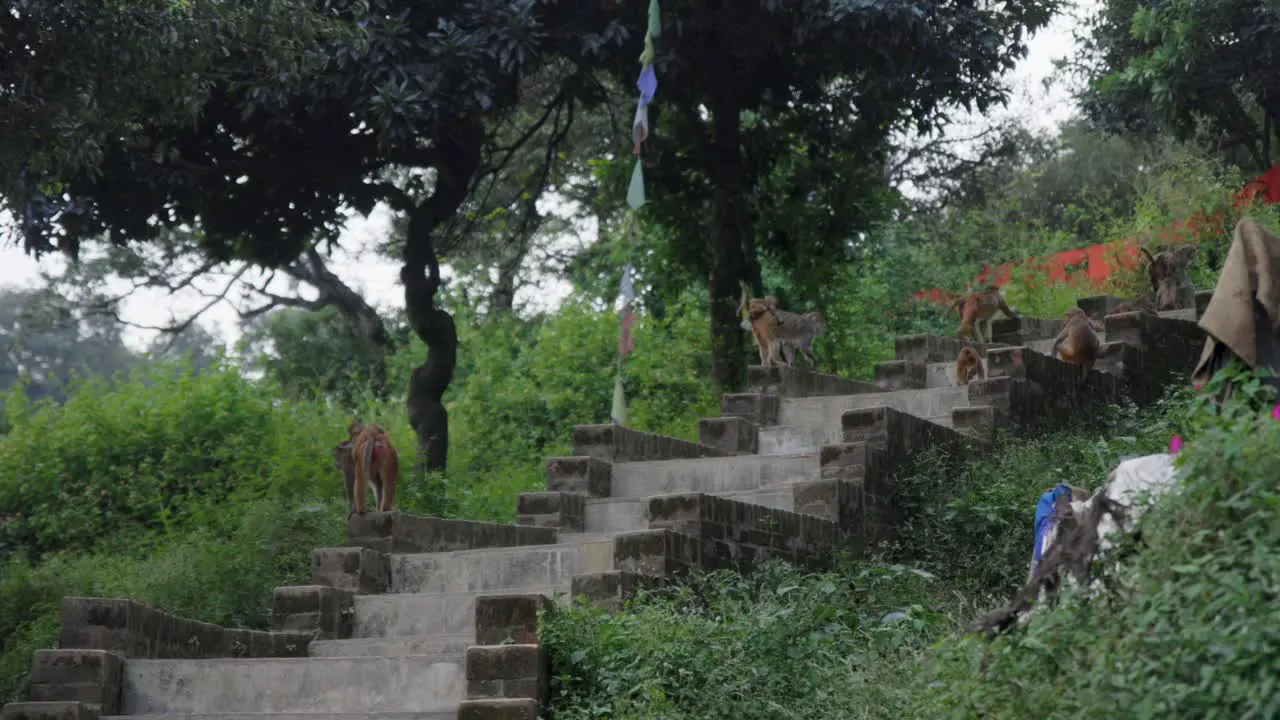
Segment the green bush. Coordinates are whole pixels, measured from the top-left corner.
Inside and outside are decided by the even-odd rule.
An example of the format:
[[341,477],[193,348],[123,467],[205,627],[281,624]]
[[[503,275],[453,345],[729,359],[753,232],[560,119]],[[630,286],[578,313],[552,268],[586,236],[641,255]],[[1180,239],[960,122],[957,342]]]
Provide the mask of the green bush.
[[1107,573],[1119,580],[1105,595],[1084,602],[1080,593],[1069,593],[1059,605],[1035,615],[1029,625],[988,643],[974,638],[957,639],[940,647],[920,685],[919,717],[1064,718],[1114,716],[1121,707],[1126,718],[1188,717],[1215,718],[1275,717],[1280,710],[1275,688],[1280,656],[1280,615],[1274,594],[1280,585],[1280,498],[1275,481],[1280,474],[1280,426],[1268,408],[1250,408],[1247,397],[1232,401],[1223,415],[1211,415],[1202,409],[1192,418],[1197,429],[1179,459],[1184,481],[1179,493],[1165,495],[1142,519],[1142,551]]
[[669,591],[640,594],[622,613],[610,613],[582,604],[546,617],[540,636],[553,655],[553,703],[557,718],[666,718],[670,720],[885,717],[909,702],[897,679],[913,663],[912,657],[951,625],[934,607],[938,599],[928,575],[902,566],[859,565],[840,573],[803,574],[781,563],[771,563],[749,578],[723,570]]

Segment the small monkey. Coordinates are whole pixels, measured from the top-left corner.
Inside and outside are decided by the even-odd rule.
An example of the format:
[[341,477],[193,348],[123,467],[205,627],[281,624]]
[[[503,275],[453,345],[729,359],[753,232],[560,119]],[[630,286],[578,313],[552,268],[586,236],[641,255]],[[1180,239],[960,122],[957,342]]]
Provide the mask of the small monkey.
[[367,490],[372,485],[378,510],[386,513],[393,509],[399,468],[398,455],[385,430],[377,425],[365,425],[356,420],[348,427],[348,439],[334,448],[335,465],[344,475],[346,496],[349,507],[349,514],[364,514],[367,509]]
[[[1013,319],[1019,317],[1005,302],[997,286],[986,286],[980,291],[968,294],[952,303],[952,309],[961,311],[961,323],[956,335],[961,339],[975,339],[979,342],[991,343],[992,339],[992,319],[997,309]],[[981,330],[982,321],[986,322],[987,336],[984,340]]]
[[1197,245],[1187,244],[1172,249],[1160,251],[1153,256],[1146,248],[1140,249],[1149,261],[1148,272],[1155,294],[1155,310],[1162,311],[1195,308],[1195,289],[1187,273],[1188,268],[1197,255]]
[[812,348],[813,343],[825,330],[825,319],[821,312],[815,311],[799,314],[775,308],[773,312],[779,323],[776,333],[779,348],[783,353],[785,365],[794,368],[796,352],[802,354],[809,363],[812,369],[817,369],[818,359]]
[[818,311],[800,314],[778,309],[776,297],[770,296],[763,298],[750,298],[748,285],[743,281],[738,313],[747,312],[741,326],[752,331],[763,365],[770,366],[780,361],[789,367],[794,367],[796,350],[803,355],[812,367],[816,367],[818,360],[811,345],[825,330],[825,317]]
[[964,386],[974,379],[982,380],[987,378],[987,373],[984,360],[980,353],[973,347],[966,346],[960,350],[956,360],[955,369],[955,381],[957,386]]
[[1099,356],[1100,342],[1095,330],[1099,324],[1097,320],[1088,317],[1084,311],[1078,308],[1071,308],[1065,314],[1066,322],[1053,343],[1050,355],[1070,364],[1082,365],[1091,369]]
[[779,342],[776,336],[781,321],[777,316],[774,303],[770,302],[773,298],[749,298],[749,288],[745,282],[740,282],[742,292],[737,312],[746,315],[741,324],[742,329],[750,331],[757,347],[761,365],[767,367],[772,366],[777,355]]

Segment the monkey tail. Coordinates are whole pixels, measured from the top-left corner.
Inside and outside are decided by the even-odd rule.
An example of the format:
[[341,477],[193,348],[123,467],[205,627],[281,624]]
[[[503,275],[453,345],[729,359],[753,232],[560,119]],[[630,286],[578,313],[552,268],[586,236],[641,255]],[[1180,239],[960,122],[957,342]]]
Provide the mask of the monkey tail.
[[372,458],[374,445],[376,438],[376,433],[367,431],[361,439],[364,443],[358,442],[354,446],[353,458],[355,469],[355,479],[353,492],[357,512],[363,513],[366,508],[368,487],[372,473]]
[[1155,264],[1155,259],[1149,251],[1145,246],[1140,246],[1139,249],[1141,252],[1151,264]]

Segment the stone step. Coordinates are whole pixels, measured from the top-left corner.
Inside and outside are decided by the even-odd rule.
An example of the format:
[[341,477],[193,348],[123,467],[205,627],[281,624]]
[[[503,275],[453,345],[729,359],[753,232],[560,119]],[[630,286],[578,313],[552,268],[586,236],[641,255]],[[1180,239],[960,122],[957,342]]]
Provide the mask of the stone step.
[[[391,638],[457,636],[474,633],[475,619],[474,611],[476,596],[481,595],[500,595],[506,593],[487,593],[459,592],[455,593],[394,593],[375,595],[360,595],[355,597],[354,636],[358,638]],[[520,594],[540,593],[549,596],[569,589],[569,581],[563,585],[519,590]]]
[[359,638],[336,640],[313,640],[308,647],[308,654],[313,657],[399,657],[411,655],[427,655],[447,653],[464,653],[468,647],[476,644],[473,627],[472,632],[455,635],[442,635],[431,637],[421,637],[413,636],[394,638]]
[[124,666],[121,705],[122,715],[168,715],[243,713],[435,713],[453,710],[466,696],[465,654],[456,653],[394,657],[144,660],[129,659]]
[[602,498],[600,499],[587,499],[585,507],[584,525],[588,532],[607,533],[615,533],[635,531],[648,529],[648,499],[634,498]]
[[[968,405],[968,387],[947,387],[895,391],[891,392],[816,398],[783,399],[780,405],[778,426],[821,429],[833,435],[826,436],[838,438],[841,426],[841,417],[845,411],[883,406],[923,418],[931,418],[949,416],[952,409]],[[828,440],[829,444],[840,440]]]
[[789,426],[769,426],[758,429],[758,454],[763,455],[775,455],[813,453],[825,443],[828,435],[827,428],[819,427]]
[[[818,453],[824,445],[838,444],[844,442],[842,427],[838,424],[819,427],[775,426],[760,428],[759,433],[760,455],[766,455],[769,447],[781,447],[791,452],[802,453]],[[931,422],[948,427],[952,426],[951,414],[925,418]]]
[[[585,515],[585,524],[588,531],[596,533],[616,533],[636,531],[649,529],[648,510],[650,498],[603,498],[587,500]],[[739,501],[794,512],[793,493],[790,482],[780,485],[750,490],[712,493],[707,494]]]
[[808,453],[795,455],[741,455],[729,457],[628,463],[624,465],[613,465],[610,497],[640,498],[662,495],[695,492],[714,494],[735,491],[747,491],[798,480],[818,479],[819,466],[817,454]]
[[608,540],[542,545],[479,549],[438,553],[391,555],[391,593],[516,592],[570,583],[575,574],[604,572],[612,569],[612,542]]
[[137,715],[105,716],[102,720],[456,720],[457,709],[433,712],[342,713],[319,712],[315,713],[230,713],[208,714],[159,714]]

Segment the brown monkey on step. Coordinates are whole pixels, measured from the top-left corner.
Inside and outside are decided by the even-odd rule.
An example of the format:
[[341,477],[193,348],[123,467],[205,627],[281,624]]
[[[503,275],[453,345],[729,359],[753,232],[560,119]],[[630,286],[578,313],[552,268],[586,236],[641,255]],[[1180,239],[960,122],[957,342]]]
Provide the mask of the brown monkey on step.
[[[961,310],[961,323],[956,335],[961,339],[973,338],[979,342],[990,343],[992,339],[991,320],[998,309],[1008,317],[1015,318],[1019,317],[1005,302],[998,287],[990,285],[977,292],[971,293],[953,302],[951,308]],[[981,324],[985,320],[987,328],[987,338],[982,337]]]
[[344,475],[346,496],[349,504],[349,514],[364,514],[367,509],[367,489],[372,485],[378,511],[389,512],[393,509],[399,470],[398,454],[384,429],[375,424],[365,425],[357,421],[348,427],[348,439],[334,448],[335,465]]
[[1078,308],[1071,308],[1065,314],[1066,322],[1058,336],[1054,339],[1050,355],[1070,364],[1082,365],[1091,369],[1099,356],[1100,342],[1095,330],[1099,321],[1089,318],[1084,311]]
[[966,346],[960,350],[956,360],[955,371],[955,381],[957,385],[964,386],[974,379],[984,380],[987,376],[984,359],[975,348]]
[[737,312],[746,315],[741,323],[742,329],[750,331],[757,346],[761,365],[767,367],[772,366],[779,350],[777,334],[780,323],[774,304],[769,302],[773,298],[749,298],[749,288],[746,282],[740,282],[742,292]]

